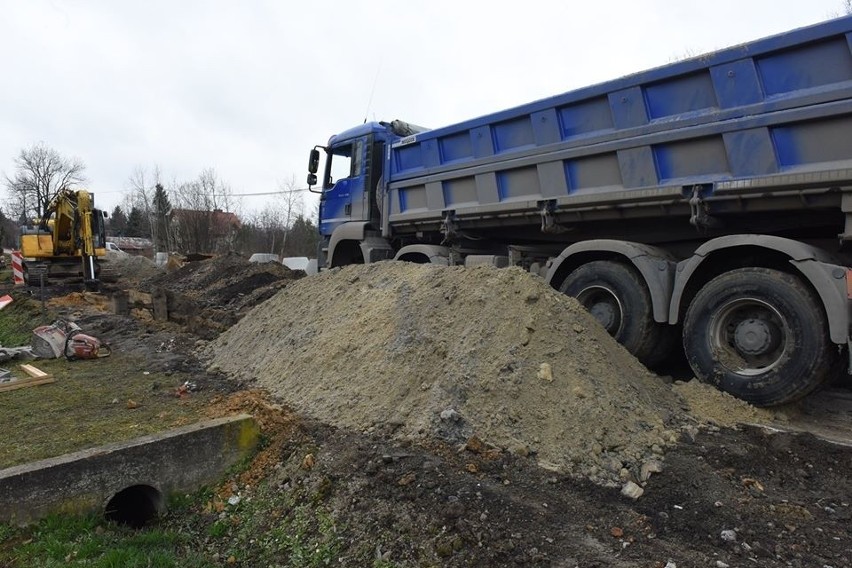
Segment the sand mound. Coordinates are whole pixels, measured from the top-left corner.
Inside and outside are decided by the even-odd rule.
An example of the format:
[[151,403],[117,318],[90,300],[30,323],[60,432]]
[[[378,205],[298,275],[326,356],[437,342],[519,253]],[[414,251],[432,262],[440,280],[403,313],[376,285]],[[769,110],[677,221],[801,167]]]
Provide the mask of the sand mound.
[[770,423],[774,420],[775,412],[765,409],[757,408],[727,393],[718,390],[712,386],[694,379],[688,382],[676,382],[673,386],[674,391],[683,398],[691,414],[701,422],[726,427],[734,427],[740,424]]
[[388,430],[405,437],[437,436],[457,443],[474,436],[490,444],[523,454],[533,453],[543,466],[608,484],[639,476],[642,464],[659,460],[665,446],[675,442],[682,404],[678,396],[615,342],[574,300],[554,291],[539,279],[519,269],[463,268],[387,262],[334,270],[294,283],[253,311],[207,347],[212,366],[243,379],[255,380],[298,410],[335,425],[362,430]]

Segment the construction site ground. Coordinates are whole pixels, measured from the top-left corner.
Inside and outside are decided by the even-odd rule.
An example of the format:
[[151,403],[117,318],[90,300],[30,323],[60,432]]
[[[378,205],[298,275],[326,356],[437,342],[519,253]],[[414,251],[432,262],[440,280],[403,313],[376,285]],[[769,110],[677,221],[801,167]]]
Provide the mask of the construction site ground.
[[[264,443],[256,458],[217,487],[172,503],[165,516],[135,532],[95,518],[80,531],[100,539],[101,547],[83,546],[84,537],[72,534],[57,551],[39,547],[43,527],[0,528],[0,566],[97,565],[104,552],[151,530],[176,535],[168,544],[179,566],[370,566],[739,567],[851,567],[852,403],[846,382],[780,410],[757,410],[682,375],[658,376],[646,371],[572,302],[521,271],[444,269],[391,263],[335,270],[307,279],[278,265],[249,265],[244,258],[230,255],[162,273],[141,259],[118,262],[120,281],[99,293],[85,293],[68,286],[50,286],[42,309],[38,290],[12,292],[32,328],[62,317],[111,345],[112,356],[92,361],[37,360],[32,363],[55,376],[55,383],[0,393],[1,468],[239,411],[252,413],[263,427]],[[152,295],[165,288],[178,311],[173,321],[157,321],[145,306],[131,306],[129,315],[113,314],[112,294],[128,288]]]

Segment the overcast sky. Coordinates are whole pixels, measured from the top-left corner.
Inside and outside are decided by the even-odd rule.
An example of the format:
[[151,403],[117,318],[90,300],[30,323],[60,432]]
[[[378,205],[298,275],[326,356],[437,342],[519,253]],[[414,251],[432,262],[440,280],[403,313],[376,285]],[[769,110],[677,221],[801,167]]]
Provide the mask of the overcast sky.
[[[212,167],[236,194],[271,192],[293,175],[303,186],[309,149],[333,134],[369,120],[401,119],[421,126],[438,127],[663,64],[688,54],[694,55],[822,21],[841,11],[843,0],[742,0],[522,1],[426,0],[301,2],[246,0],[238,1],[0,0],[0,171],[11,176],[19,149],[41,141],[65,155],[83,159],[98,206],[109,211],[123,200],[133,168],[159,166],[167,183],[194,179],[203,168]],[[243,211],[258,210],[270,196],[241,198]]]

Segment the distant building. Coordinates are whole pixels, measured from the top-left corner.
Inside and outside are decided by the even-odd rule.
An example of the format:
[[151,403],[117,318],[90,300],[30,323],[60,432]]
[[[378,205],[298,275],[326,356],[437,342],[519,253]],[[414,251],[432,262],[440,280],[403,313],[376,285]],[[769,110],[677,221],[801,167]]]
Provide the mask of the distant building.
[[177,250],[183,253],[221,253],[233,250],[237,236],[242,224],[236,214],[218,209],[207,211],[184,209],[173,209],[171,216],[171,225]]
[[113,243],[123,251],[129,254],[139,256],[144,256],[149,258],[153,258],[153,244],[151,240],[146,238],[130,237],[107,237],[105,241]]

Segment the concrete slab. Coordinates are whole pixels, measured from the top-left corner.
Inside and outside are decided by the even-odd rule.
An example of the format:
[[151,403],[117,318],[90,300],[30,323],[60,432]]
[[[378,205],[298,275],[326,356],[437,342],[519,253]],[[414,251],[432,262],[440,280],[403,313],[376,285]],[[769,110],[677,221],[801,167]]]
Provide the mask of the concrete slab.
[[176,492],[187,493],[218,482],[229,468],[251,454],[259,442],[259,427],[250,415],[230,417],[212,420],[124,442],[110,444],[53,458],[0,470],[0,521],[24,525],[54,513],[81,513],[102,510],[112,497],[126,489],[137,486],[149,487],[164,498]]

